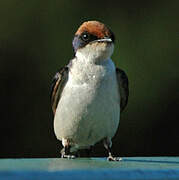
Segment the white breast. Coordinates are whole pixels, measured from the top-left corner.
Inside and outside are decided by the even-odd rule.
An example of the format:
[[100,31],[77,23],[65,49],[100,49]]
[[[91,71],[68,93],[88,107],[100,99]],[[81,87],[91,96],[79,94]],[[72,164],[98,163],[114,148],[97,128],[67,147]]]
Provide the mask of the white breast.
[[119,121],[120,111],[120,105],[117,82],[116,77],[115,67],[111,59],[106,60],[102,63],[98,65],[92,63],[88,63],[81,65],[81,62],[75,59],[74,59],[69,73],[69,77],[67,82],[64,88],[62,93],[61,98],[58,104],[54,121],[54,127],[56,136],[59,140],[66,139],[70,139],[73,144],[80,147],[92,145],[102,139],[106,137],[113,137],[117,129]]

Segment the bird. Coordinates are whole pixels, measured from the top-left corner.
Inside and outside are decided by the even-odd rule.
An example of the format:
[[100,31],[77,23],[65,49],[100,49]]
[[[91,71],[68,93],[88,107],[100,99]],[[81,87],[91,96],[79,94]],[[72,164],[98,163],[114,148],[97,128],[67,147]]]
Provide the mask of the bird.
[[116,133],[119,124],[121,112],[124,110],[128,102],[129,91],[128,78],[125,72],[121,69],[116,67],[111,58],[114,48],[115,38],[114,34],[109,27],[107,27],[104,23],[94,20],[82,22],[82,25],[77,29],[72,42],[74,56],[65,67],[62,68],[57,72],[52,80],[51,91],[51,104],[54,116],[54,131],[57,139],[62,142],[63,148],[61,151],[61,157],[71,159],[76,157],[75,152],[77,152],[81,149],[89,149],[97,143],[102,141],[109,155],[107,159],[111,161],[119,161],[121,158],[114,156],[112,152],[112,139]]

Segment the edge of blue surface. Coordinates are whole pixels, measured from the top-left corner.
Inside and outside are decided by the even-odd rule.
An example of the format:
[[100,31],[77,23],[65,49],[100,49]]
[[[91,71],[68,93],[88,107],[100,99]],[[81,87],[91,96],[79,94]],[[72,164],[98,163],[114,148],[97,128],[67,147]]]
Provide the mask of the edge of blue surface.
[[116,170],[112,169],[102,169],[100,170],[74,170],[54,171],[8,171],[0,172],[0,178],[4,180],[32,180],[37,179],[42,180],[40,179],[47,180],[55,180],[59,179],[72,180],[70,179],[77,180],[84,180],[82,179],[89,180],[135,180],[140,179],[145,180],[149,180],[158,179],[156,180],[170,179],[174,180],[175,179],[179,179],[179,169],[175,169],[155,170],[151,170],[133,169],[129,170],[121,169]]

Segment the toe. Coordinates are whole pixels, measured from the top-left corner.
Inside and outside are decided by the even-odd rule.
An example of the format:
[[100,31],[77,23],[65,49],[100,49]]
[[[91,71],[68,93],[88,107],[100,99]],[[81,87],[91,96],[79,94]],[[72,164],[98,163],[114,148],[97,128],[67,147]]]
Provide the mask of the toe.
[[123,158],[110,156],[106,159],[109,161],[121,161],[122,159]]

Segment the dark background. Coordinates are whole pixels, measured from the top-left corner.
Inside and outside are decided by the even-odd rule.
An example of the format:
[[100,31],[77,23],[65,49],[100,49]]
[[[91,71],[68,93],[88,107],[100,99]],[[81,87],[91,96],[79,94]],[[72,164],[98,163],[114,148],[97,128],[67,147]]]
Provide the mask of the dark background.
[[[61,147],[61,143],[56,140],[53,130],[53,116],[51,110],[49,97],[51,80],[57,69],[67,64],[72,55],[72,49],[71,42],[74,34],[78,27],[83,21],[90,20],[98,20],[103,22],[109,26],[115,34],[117,39],[115,47],[115,51],[112,57],[116,65],[124,69],[128,75],[130,83],[130,94],[128,106],[122,115],[118,132],[113,140],[113,146],[115,154],[122,156],[148,156],[179,155],[179,81],[178,69],[179,65],[179,18],[178,13],[179,1],[141,1],[137,0],[105,1],[97,1],[37,0],[26,1],[22,0],[7,0],[5,1],[0,1],[0,111],[0,157],[58,157]],[[93,155],[103,156],[106,155],[102,145],[98,144]]]

